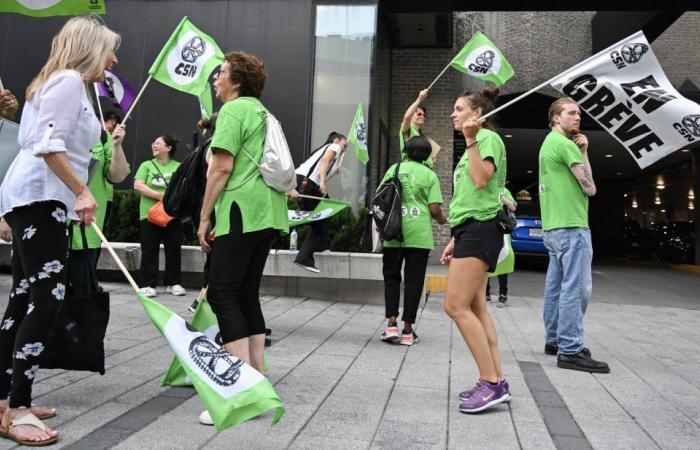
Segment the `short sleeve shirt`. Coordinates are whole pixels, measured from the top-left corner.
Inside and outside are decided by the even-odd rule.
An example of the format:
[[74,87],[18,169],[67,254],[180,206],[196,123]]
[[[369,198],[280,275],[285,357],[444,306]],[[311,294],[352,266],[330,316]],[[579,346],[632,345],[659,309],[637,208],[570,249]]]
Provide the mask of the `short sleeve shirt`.
[[489,158],[493,161],[496,171],[483,189],[477,189],[469,174],[469,160],[468,149],[463,155],[456,167],[453,175],[454,193],[450,204],[448,221],[451,227],[456,227],[468,219],[474,219],[480,221],[486,221],[494,218],[502,206],[499,195],[504,191],[507,165],[505,147],[503,141],[497,133],[483,127],[477,134],[478,148],[482,160]]
[[577,227],[588,228],[588,198],[571,171],[571,167],[576,164],[583,164],[583,158],[580,150],[572,140],[556,131],[551,131],[544,140],[539,153],[539,195],[543,228],[546,231],[559,228],[572,228]]
[[210,146],[215,156],[217,151],[228,151],[235,159],[232,172],[215,205],[216,226],[215,235],[220,236],[230,233],[230,213],[232,204],[236,202],[241,212],[243,231],[245,233],[271,228],[287,232],[288,226],[287,204],[285,195],[268,186],[264,181],[257,168],[257,162],[261,159],[266,132],[266,109],[258,99],[251,97],[240,97],[223,105],[219,112],[216,129]]
[[[399,177],[402,187],[401,207],[402,221],[402,233],[404,240],[400,242],[396,240],[388,240],[384,242],[384,246],[389,248],[396,247],[430,249],[434,248],[432,228],[432,219],[429,208],[429,204],[441,204],[443,200],[441,194],[439,180],[434,171],[422,164],[412,161],[401,162],[399,169]],[[396,163],[388,169],[382,180],[382,184],[394,175]]]
[[[136,173],[135,178],[144,182],[150,188],[160,193],[164,193],[171,179],[173,174],[180,165],[180,161],[171,160],[164,164],[160,162],[156,157],[148,161],[144,161],[140,166]],[[141,221],[148,218],[148,211],[157,201],[147,196],[141,195],[139,216]]]
[[[408,157],[404,151],[405,142],[404,141],[404,134],[400,127],[399,132],[399,144],[401,152],[401,161],[409,161]],[[411,123],[409,131],[409,139],[421,135],[420,130]],[[433,167],[433,161],[431,155],[426,160],[421,163],[432,169]]]
[[[295,172],[297,175],[308,176],[314,183],[319,184],[320,182],[321,160],[327,151],[330,150],[334,152],[335,156],[327,170],[328,170],[328,174],[332,174],[339,161],[338,155],[341,153],[341,147],[337,144],[333,143],[331,144],[325,145],[315,152],[303,163],[297,168]],[[313,171],[310,170],[313,166]]]

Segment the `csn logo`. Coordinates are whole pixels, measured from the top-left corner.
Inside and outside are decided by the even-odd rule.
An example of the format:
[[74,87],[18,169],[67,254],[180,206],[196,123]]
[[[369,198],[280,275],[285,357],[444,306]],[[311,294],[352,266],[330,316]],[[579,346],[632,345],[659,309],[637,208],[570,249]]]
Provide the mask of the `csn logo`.
[[181,57],[184,62],[179,63],[174,70],[176,74],[192,78],[196,77],[197,70],[196,61],[206,52],[206,44],[203,39],[198,36],[194,36],[184,47],[181,52]]
[[610,53],[610,58],[617,69],[622,69],[629,64],[634,64],[640,61],[643,55],[649,51],[649,47],[645,44],[639,43],[631,43],[623,46],[619,51],[615,50]]
[[476,58],[475,63],[471,63],[468,67],[471,72],[482,74],[487,74],[489,70],[493,65],[495,54],[492,50],[487,50],[480,55]]
[[700,115],[687,115],[679,122],[674,123],[673,126],[679,134],[689,142],[695,142],[700,136]]

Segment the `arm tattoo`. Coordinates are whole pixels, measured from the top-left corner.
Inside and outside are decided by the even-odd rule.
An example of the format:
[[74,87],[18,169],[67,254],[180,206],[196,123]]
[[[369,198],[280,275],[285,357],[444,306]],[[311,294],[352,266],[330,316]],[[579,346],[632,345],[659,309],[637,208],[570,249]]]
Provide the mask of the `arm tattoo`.
[[584,177],[583,179],[578,179],[578,180],[580,184],[583,188],[589,188],[593,186],[594,185],[591,174],[585,166],[581,167]]

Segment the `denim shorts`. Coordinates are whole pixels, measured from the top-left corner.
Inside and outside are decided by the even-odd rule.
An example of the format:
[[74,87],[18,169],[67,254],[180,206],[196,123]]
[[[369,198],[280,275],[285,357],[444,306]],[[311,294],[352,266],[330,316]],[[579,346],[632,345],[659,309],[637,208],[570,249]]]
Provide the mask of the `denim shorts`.
[[483,261],[489,266],[488,271],[492,273],[495,269],[498,261],[498,257],[504,242],[503,236],[494,218],[486,221],[480,221],[473,219],[469,219],[451,230],[455,240],[453,258],[461,258],[474,257]]

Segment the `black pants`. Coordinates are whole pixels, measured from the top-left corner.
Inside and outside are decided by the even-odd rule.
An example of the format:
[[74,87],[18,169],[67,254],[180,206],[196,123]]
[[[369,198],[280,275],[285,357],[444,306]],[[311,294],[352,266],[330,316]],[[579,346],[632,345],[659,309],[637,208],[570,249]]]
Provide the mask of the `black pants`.
[[[311,230],[306,237],[295,259],[295,262],[315,267],[314,252],[326,250],[330,248],[329,235],[329,226],[327,218],[326,220],[315,221],[310,223]],[[317,184],[307,179],[308,185],[303,191],[303,194],[320,197],[327,197],[327,195],[321,194]],[[299,202],[302,210],[309,211],[313,210],[318,204],[319,200],[301,198]],[[305,177],[297,174],[298,189],[301,193],[300,187],[301,183]]]
[[12,230],[12,254],[11,263],[13,282],[8,304],[0,328],[0,399],[10,398],[10,408],[30,407],[32,386],[38,369],[40,356],[46,346],[48,334],[65,294],[66,274],[65,268],[68,248],[66,209],[63,203],[55,201],[45,201],[17,208],[6,214],[5,218]]
[[[506,274],[501,274],[503,275],[498,275],[499,289],[499,294],[503,295],[507,295],[508,287],[508,275]],[[490,277],[487,282],[486,291],[486,295],[490,295]]]
[[385,294],[385,307],[386,317],[397,317],[399,311],[401,276],[401,269],[404,264],[404,306],[402,320],[411,324],[415,323],[418,308],[424,284],[426,270],[430,251],[426,249],[410,248],[385,248],[383,252],[383,271]]
[[269,229],[246,233],[242,233],[242,223],[240,210],[234,202],[231,209],[230,224],[230,233],[222,236],[217,236],[211,252],[211,261],[209,269],[209,283],[207,298],[217,318],[222,338],[224,344],[251,336],[265,333],[265,323],[259,299],[259,290],[265,263],[269,254],[275,230]]
[[161,241],[164,245],[165,257],[165,285],[169,286],[180,284],[181,274],[182,223],[177,219],[172,220],[165,228],[153,224],[144,219],[140,221],[140,241],[141,247],[140,276],[140,286],[156,288],[159,264],[159,248]]

